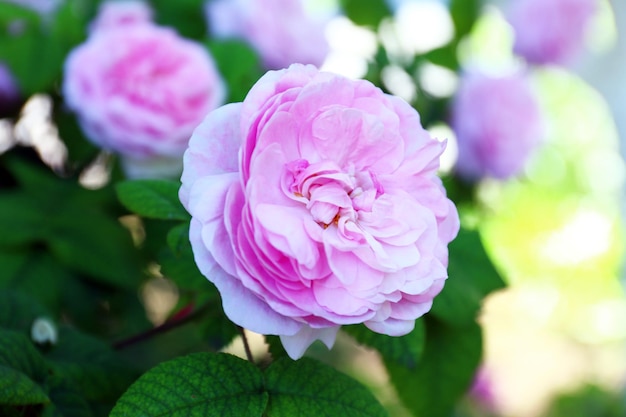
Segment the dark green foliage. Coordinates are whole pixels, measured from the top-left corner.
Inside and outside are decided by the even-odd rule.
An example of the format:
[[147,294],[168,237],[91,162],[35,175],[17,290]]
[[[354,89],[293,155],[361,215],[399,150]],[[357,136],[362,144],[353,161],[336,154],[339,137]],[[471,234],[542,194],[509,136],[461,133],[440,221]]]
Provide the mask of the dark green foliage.
[[410,369],[415,368],[423,352],[426,339],[424,320],[417,320],[413,331],[405,336],[399,337],[393,337],[373,332],[362,325],[344,326],[342,329],[355,338],[359,343],[378,350],[385,360]]
[[44,22],[37,13],[8,3],[0,2],[0,61],[6,62],[16,77],[21,90],[24,95],[28,95],[48,90],[52,84],[60,80],[63,64],[67,53],[85,37],[86,18],[80,5],[84,1],[72,0],[61,6],[55,18],[50,22]]
[[416,416],[441,417],[448,417],[457,401],[462,397],[470,386],[481,359],[482,345],[481,330],[479,326],[473,322],[463,325],[454,326],[432,319],[426,319],[426,345],[417,367],[413,369],[391,362],[385,358],[384,362],[390,375],[391,380],[404,404]]
[[390,15],[390,11],[385,1],[383,0],[341,0],[341,5],[346,15],[357,25],[368,26],[376,29],[384,17]]
[[448,271],[449,277],[441,294],[436,297],[433,304],[432,315],[452,325],[473,322],[481,307],[482,301],[488,294],[505,286],[503,281],[488,257],[481,243],[479,234],[475,231],[461,229],[458,236],[449,246],[449,262]]

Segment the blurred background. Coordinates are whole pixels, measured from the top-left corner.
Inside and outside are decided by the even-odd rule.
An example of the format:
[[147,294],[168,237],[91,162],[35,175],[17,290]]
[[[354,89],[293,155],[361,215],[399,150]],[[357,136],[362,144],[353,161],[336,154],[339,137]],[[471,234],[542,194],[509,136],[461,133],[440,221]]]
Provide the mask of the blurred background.
[[[626,132],[626,2],[601,2],[584,34],[584,52],[568,67],[549,65],[534,68],[529,72],[547,117],[547,138],[519,178],[506,181],[483,179],[477,187],[478,206],[462,211],[462,222],[477,225],[489,253],[510,287],[487,298],[481,318],[486,338],[484,362],[473,396],[481,405],[473,412],[516,417],[549,416],[626,416],[624,385],[626,381],[626,299],[624,295],[624,216],[625,212],[624,155]],[[425,54],[451,41],[453,24],[447,1],[396,1],[395,17],[382,23],[376,32],[354,27],[341,18],[331,21],[327,31],[333,51],[324,66],[354,77],[366,76],[367,62],[376,51],[376,42],[381,42],[390,50],[409,56],[416,51]],[[461,41],[457,53],[462,66],[478,66],[498,75],[524,64],[513,53],[514,33],[504,14],[513,1],[486,2],[468,36]],[[459,75],[435,63],[422,66],[416,76],[393,64],[382,71],[382,82],[391,91],[411,101],[421,93],[413,80],[417,77],[428,95],[453,96]],[[455,139],[449,126],[439,122],[429,127],[435,136]],[[450,165],[455,157],[453,145],[447,150]]]
[[[496,77],[525,67],[546,117],[546,137],[520,174],[504,181],[486,177],[476,183],[472,203],[458,203],[463,224],[478,229],[491,258],[509,287],[488,297],[479,320],[484,327],[485,347],[483,365],[472,390],[457,410],[459,416],[554,417],[626,417],[626,322],[624,222],[626,215],[626,172],[624,164],[626,133],[626,1],[599,0],[592,19],[584,28],[584,45],[576,59],[566,65],[537,65],[530,67],[513,52],[515,33],[505,14],[515,0],[457,3],[451,14],[451,3],[444,0],[389,0],[386,13],[368,10],[381,2],[369,1],[307,0],[307,11],[326,18],[325,35],[331,49],[320,68],[355,78],[367,78],[413,104],[420,112],[424,125],[435,137],[448,139],[449,146],[443,157],[442,176],[453,172],[457,156],[454,130],[447,121],[445,105],[457,92],[462,68],[478,68]],[[382,366],[373,352],[355,346],[348,337],[341,337],[333,354],[344,351],[335,364],[376,388],[382,401],[399,416],[409,415],[397,405]],[[40,131],[22,137],[53,137],[39,152],[51,167],[67,155],[50,150],[58,132],[46,122],[47,102],[30,100],[21,117],[22,124],[0,120],[0,153],[14,145],[13,127]],[[145,302],[154,323],[162,321],[176,303],[176,291],[162,282],[145,288]],[[44,16],[54,12],[63,0],[0,0],[0,2],[28,4]],[[86,184],[98,188],[99,162]],[[352,20],[337,12],[342,5],[352,11]],[[240,343],[234,342],[230,350],[243,356]],[[466,34],[457,32],[466,17],[468,22]],[[324,359],[324,350],[311,352]],[[469,3],[466,14],[461,5]]]

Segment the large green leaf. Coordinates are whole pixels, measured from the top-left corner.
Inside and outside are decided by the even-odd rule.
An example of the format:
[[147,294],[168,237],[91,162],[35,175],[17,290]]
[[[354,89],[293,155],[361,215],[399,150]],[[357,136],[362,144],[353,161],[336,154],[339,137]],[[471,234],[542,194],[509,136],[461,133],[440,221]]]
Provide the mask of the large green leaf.
[[448,269],[449,277],[442,292],[434,300],[432,312],[435,316],[454,325],[473,322],[482,305],[484,298],[491,292],[504,287],[505,285],[485,251],[480,239],[478,232],[465,229],[461,229],[457,237],[449,246],[449,265]]
[[117,184],[116,189],[118,197],[121,203],[133,212],[141,216],[150,218],[168,220],[189,220],[190,217],[180,202],[178,196],[178,191],[180,187],[180,183],[174,181],[158,180],[135,180],[122,182]]
[[414,370],[385,360],[385,364],[398,394],[405,406],[412,411],[415,416],[442,417],[449,417],[455,405],[468,389],[481,359],[482,345],[481,328],[474,322],[460,326],[451,326],[445,323],[430,318],[426,320],[426,344],[424,352],[418,365]]
[[130,234],[116,219],[92,206],[81,206],[69,204],[49,219],[51,232],[47,239],[50,248],[55,257],[70,268],[88,275],[102,283],[129,290],[136,289],[142,278],[141,254],[134,248]]
[[268,400],[268,395],[263,389],[263,373],[251,364],[232,355],[220,354],[196,353],[162,363],[139,378],[118,401],[111,413],[111,417],[134,417],[140,415],[147,417],[165,416],[174,417],[196,416],[201,417],[230,417],[261,416]]
[[333,368],[308,358],[293,361],[287,358],[282,358],[273,363],[265,372],[266,388],[269,395],[269,403],[265,414],[269,417],[290,417],[295,416],[310,417],[380,417],[388,415],[385,410],[366,387],[346,375],[339,372]]
[[49,399],[44,390],[24,373],[4,365],[0,365],[0,404],[18,405],[39,404],[48,402]]
[[51,252],[57,261],[70,270],[84,274],[107,285],[131,290],[135,290],[142,278],[142,267],[140,253],[133,245],[130,233],[118,222],[116,210],[121,210],[110,189],[94,191],[82,188],[75,179],[60,178],[48,169],[16,157],[7,157],[3,161],[20,185],[19,189],[0,193],[0,229],[7,233],[0,233],[0,246],[29,246],[42,247]]
[[111,417],[134,416],[166,416],[177,417],[200,416],[204,417],[221,416],[243,417],[247,416],[288,417],[294,416],[309,417],[372,417],[385,416],[386,412],[367,389],[356,381],[328,366],[310,359],[295,361],[284,358],[273,363],[263,372],[251,363],[227,354],[197,353],[162,363],[145,374],[121,397],[111,413]]
[[356,339],[359,343],[378,350],[384,359],[392,363],[409,368],[414,368],[418,362],[421,355],[424,349],[425,339],[425,328],[423,320],[417,320],[413,331],[405,336],[398,337],[394,337],[373,332],[363,325],[343,326],[342,329]]
[[[48,367],[44,359],[25,335],[16,331],[1,329],[0,334],[0,403],[5,403],[18,405],[43,403],[49,400],[41,385],[47,376]],[[1,372],[8,368],[9,372]]]

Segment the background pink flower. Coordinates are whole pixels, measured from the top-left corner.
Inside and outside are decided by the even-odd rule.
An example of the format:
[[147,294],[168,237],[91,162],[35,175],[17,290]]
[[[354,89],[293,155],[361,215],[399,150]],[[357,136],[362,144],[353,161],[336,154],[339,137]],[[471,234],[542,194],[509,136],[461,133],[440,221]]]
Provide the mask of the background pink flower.
[[316,338],[332,346],[339,325],[362,323],[374,331],[395,336],[411,332],[415,319],[429,311],[434,297],[441,291],[447,276],[447,244],[455,237],[459,226],[457,212],[436,174],[445,144],[430,137],[420,124],[419,114],[403,100],[386,94],[366,80],[352,80],[308,66],[294,65],[285,70],[268,72],[253,86],[243,103],[229,104],[209,114],[193,135],[185,155],[180,199],[192,216],[190,238],[198,267],[220,290],[226,315],[239,325],[264,334],[278,334],[290,356],[297,359]]
[[[181,37],[173,30],[155,25],[137,14],[138,9],[122,2],[115,2],[103,7],[104,17],[99,17],[89,38],[70,53],[65,64],[63,92],[68,107],[76,112],[80,123],[89,139],[102,148],[121,154],[128,176],[179,175],[182,163],[182,156],[192,131],[209,111],[222,104],[225,94],[225,86],[208,51],[201,45]],[[128,19],[124,18],[124,12],[129,12]],[[154,167],[156,172],[148,172]]]
[[20,98],[20,92],[15,79],[9,68],[5,64],[0,62],[0,113],[11,110],[18,102]]
[[512,0],[508,18],[515,31],[514,52],[523,57],[529,62],[536,64],[567,64],[576,57],[583,45],[585,29],[597,7],[597,0]]
[[470,73],[463,76],[452,107],[452,126],[457,136],[459,152],[456,169],[461,176],[473,180],[486,176],[505,179],[520,173],[532,152],[544,137],[544,126],[542,113],[533,91],[525,75],[517,74],[500,77],[492,77],[476,73]]
[[131,25],[141,23],[151,23],[153,15],[152,9],[146,2],[139,0],[127,0],[123,1],[109,0],[100,4],[98,15],[95,20],[91,23],[90,30],[102,30],[108,28],[117,28],[124,25]]
[[284,68],[294,63],[312,64],[318,66],[322,64],[328,52],[328,46],[324,34],[324,20],[316,19],[305,11],[302,0],[216,0],[206,3],[206,11],[210,31],[213,36],[221,38],[242,38],[251,44],[258,52],[266,68],[271,69],[277,69]]

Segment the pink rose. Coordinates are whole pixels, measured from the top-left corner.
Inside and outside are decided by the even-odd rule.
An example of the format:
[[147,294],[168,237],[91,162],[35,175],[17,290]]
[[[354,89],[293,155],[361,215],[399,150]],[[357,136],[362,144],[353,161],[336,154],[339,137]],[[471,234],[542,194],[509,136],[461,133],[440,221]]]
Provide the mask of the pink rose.
[[447,245],[456,235],[459,225],[456,208],[448,198],[436,173],[445,144],[430,137],[420,124],[419,114],[403,100],[386,94],[366,80],[351,80],[332,73],[319,72],[315,67],[296,64],[285,70],[267,72],[252,88],[243,103],[232,103],[210,113],[195,131],[185,154],[180,199],[192,216],[189,236],[200,271],[219,288],[226,314],[233,322],[259,333],[279,335],[290,357],[298,359],[315,339],[322,340],[330,348],[341,325],[360,323],[379,333],[402,336],[413,329],[415,320],[430,310],[433,298],[440,292],[447,277]]
[[117,28],[123,25],[128,25],[142,23],[151,23],[153,12],[149,5],[143,1],[139,0],[128,0],[124,1],[110,0],[100,4],[98,15],[91,25],[91,31],[98,30],[102,30],[108,28]]
[[514,52],[523,57],[529,62],[536,64],[567,64],[576,57],[583,45],[585,28],[596,9],[597,0],[513,0],[507,17],[515,32]]
[[[103,8],[105,16],[99,16],[87,41],[72,50],[66,61],[63,93],[68,107],[77,113],[79,121],[88,138],[100,147],[120,154],[128,176],[137,177],[180,175],[183,154],[192,131],[209,111],[222,104],[225,94],[225,86],[208,51],[200,44],[183,38],[171,29],[158,26],[145,19],[138,17],[137,10],[122,2],[114,2]],[[128,19],[124,18],[124,12],[129,12]]]
[[487,175],[501,179],[505,179],[520,173],[532,152],[543,139],[543,116],[536,98],[526,77],[520,74],[500,77],[492,77],[475,73],[463,76],[452,107],[452,126],[457,136],[459,152],[456,169],[460,175],[470,180],[476,180]]
[[219,38],[242,38],[248,42],[257,50],[266,68],[271,69],[277,69],[284,68],[294,63],[312,64],[318,66],[322,64],[328,52],[328,46],[324,34],[324,21],[320,19],[316,20],[312,15],[306,13],[301,0],[215,0],[207,3],[206,10],[209,27],[212,35]]

